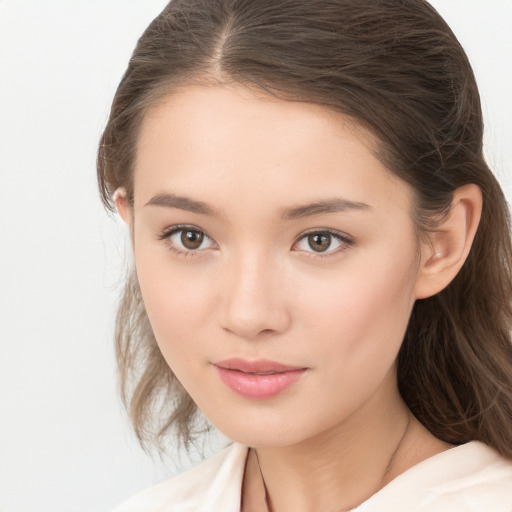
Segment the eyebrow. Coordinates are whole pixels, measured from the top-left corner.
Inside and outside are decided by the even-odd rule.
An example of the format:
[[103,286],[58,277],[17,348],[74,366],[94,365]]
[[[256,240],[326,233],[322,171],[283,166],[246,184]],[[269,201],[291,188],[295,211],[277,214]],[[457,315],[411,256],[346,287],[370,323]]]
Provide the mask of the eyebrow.
[[[281,218],[287,220],[291,220],[310,216],[333,213],[343,212],[349,210],[367,210],[372,208],[369,205],[340,198],[334,198],[326,200],[322,200],[303,205],[282,210],[281,214]],[[151,198],[145,205],[179,209],[203,215],[219,216],[219,212],[206,203],[170,193],[162,193]]]
[[159,194],[151,198],[144,206],[155,206],[180,209],[203,215],[218,215],[215,209],[210,206],[206,203],[170,193],[162,193],[164,194]]
[[280,216],[284,219],[289,220],[307,217],[316,215],[333,213],[344,212],[348,210],[368,210],[372,207],[364,203],[352,201],[340,198],[331,198],[333,199],[323,200],[292,208],[283,210]]

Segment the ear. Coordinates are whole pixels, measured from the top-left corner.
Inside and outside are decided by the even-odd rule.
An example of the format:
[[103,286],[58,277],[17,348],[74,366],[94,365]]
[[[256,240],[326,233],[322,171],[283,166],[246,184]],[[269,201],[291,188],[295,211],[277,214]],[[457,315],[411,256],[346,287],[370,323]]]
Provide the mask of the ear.
[[455,192],[449,212],[435,231],[428,235],[428,241],[422,243],[420,267],[418,273],[415,290],[417,299],[429,298],[444,289],[455,277],[468,257],[480,220],[482,208],[482,194],[480,189],[477,185],[472,184],[459,187]]
[[117,211],[123,220],[127,225],[131,227],[132,223],[132,211],[128,202],[127,198],[126,189],[120,186],[113,194],[113,201],[116,207]]

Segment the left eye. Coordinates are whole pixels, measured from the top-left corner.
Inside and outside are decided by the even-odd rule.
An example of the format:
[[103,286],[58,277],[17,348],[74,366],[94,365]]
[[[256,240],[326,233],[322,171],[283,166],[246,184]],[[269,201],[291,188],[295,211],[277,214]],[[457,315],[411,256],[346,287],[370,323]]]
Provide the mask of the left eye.
[[332,253],[351,243],[347,238],[341,235],[325,231],[320,231],[316,232],[311,232],[301,237],[294,246],[294,250],[304,251],[318,253]]
[[166,243],[174,250],[178,252],[187,252],[198,251],[215,247],[215,242],[201,230],[196,228],[191,227],[189,228],[186,227],[182,228],[177,228],[166,234],[162,239],[166,240]]

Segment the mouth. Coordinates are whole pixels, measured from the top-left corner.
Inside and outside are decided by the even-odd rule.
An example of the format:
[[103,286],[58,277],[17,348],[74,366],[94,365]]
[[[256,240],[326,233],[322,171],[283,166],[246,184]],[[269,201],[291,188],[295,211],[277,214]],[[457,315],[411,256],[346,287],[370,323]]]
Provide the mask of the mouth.
[[230,388],[235,393],[245,397],[259,400],[266,399],[276,396],[296,383],[308,371],[308,367],[299,367],[291,366],[268,360],[247,361],[242,359],[227,359],[229,360],[218,361],[213,364],[222,382]]

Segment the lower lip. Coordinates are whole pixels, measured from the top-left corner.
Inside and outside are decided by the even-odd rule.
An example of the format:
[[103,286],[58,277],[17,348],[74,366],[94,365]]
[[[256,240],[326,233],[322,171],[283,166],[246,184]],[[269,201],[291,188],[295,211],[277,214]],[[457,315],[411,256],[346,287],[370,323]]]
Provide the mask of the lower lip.
[[240,395],[248,398],[257,399],[265,399],[273,397],[284,391],[298,381],[305,373],[307,369],[300,369],[281,372],[270,374],[259,374],[245,373],[241,371],[222,368],[222,367],[215,366],[220,378],[231,390]]

